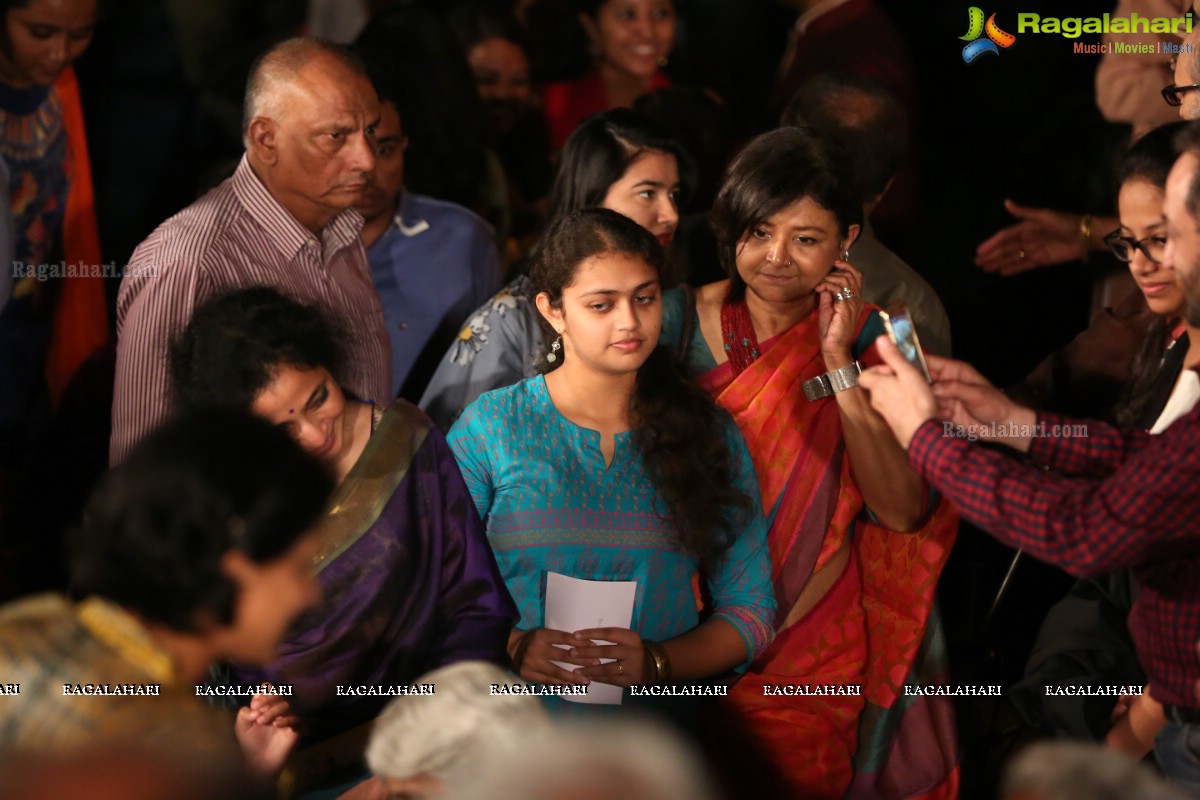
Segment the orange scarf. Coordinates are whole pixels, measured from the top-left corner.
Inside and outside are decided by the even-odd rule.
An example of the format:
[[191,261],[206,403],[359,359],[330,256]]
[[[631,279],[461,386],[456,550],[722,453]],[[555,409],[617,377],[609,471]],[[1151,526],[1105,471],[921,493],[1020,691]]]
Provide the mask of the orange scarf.
[[62,236],[64,257],[67,264],[83,264],[96,273],[63,279],[53,316],[45,363],[45,372],[52,402],[56,407],[75,372],[94,352],[108,341],[107,304],[103,279],[100,275],[102,264],[91,172],[79,89],[74,70],[68,67],[59,77],[53,89],[58,92],[63,110],[63,121],[67,137],[69,189],[63,222]]

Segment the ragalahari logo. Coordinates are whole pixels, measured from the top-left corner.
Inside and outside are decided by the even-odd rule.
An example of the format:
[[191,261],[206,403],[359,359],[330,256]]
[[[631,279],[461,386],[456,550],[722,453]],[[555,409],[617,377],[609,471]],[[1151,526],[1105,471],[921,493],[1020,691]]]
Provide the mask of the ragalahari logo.
[[[999,55],[999,48],[1008,48],[1014,44],[1016,37],[1000,29],[995,20],[995,13],[985,19],[984,13],[981,8],[972,6],[968,10],[968,33],[958,38],[969,43],[963,48],[962,56],[965,63],[970,63],[983,54],[988,53]],[[979,38],[986,32],[987,38]]]

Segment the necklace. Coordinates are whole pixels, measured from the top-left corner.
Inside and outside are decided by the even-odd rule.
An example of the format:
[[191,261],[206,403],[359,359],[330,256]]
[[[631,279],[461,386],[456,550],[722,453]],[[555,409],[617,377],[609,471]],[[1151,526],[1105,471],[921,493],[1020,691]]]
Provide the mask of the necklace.
[[733,302],[727,294],[721,306],[721,325],[723,345],[735,374],[739,375],[759,357],[759,344],[745,299]]

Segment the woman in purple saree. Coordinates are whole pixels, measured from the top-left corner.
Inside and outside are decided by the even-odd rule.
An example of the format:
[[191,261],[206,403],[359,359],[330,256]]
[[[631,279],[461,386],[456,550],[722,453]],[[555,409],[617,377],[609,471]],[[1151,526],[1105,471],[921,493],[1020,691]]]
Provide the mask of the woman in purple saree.
[[289,300],[271,289],[254,288],[219,297],[202,306],[172,348],[172,375],[180,402],[187,407],[228,406],[244,407],[286,429],[309,451],[329,466],[339,483],[321,525],[324,545],[314,564],[324,595],[321,605],[295,623],[273,663],[262,669],[234,668],[235,683],[291,685],[291,707],[304,718],[308,742],[323,740],[373,719],[398,689],[429,670],[462,660],[484,660],[507,666],[505,645],[516,615],[455,460],[440,433],[418,408],[398,399],[386,408],[344,397],[334,378],[339,364],[337,340],[318,311]]

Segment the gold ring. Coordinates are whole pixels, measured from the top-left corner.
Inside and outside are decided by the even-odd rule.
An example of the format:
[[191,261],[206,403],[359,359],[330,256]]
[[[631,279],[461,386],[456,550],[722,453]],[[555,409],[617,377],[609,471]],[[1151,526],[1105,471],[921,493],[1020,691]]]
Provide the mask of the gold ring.
[[623,675],[623,663],[622,663],[618,665],[618,676]]

